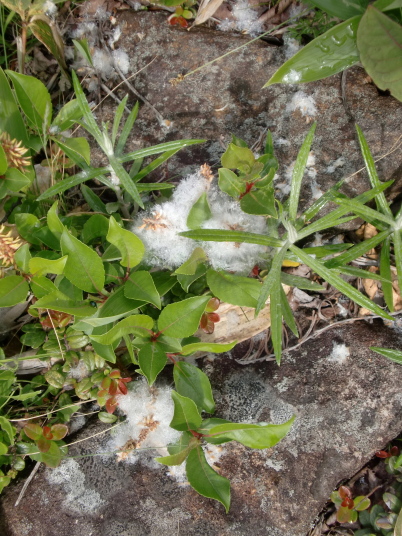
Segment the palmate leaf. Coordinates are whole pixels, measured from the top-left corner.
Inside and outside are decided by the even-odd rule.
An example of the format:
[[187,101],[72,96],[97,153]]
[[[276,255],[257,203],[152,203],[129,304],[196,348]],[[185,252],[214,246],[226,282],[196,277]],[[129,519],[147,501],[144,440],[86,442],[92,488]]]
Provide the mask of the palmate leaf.
[[228,512],[230,507],[230,481],[220,475],[211,468],[206,460],[204,452],[200,446],[197,447],[191,450],[187,458],[186,465],[186,472],[189,483],[200,495],[217,500],[224,505],[226,512]]

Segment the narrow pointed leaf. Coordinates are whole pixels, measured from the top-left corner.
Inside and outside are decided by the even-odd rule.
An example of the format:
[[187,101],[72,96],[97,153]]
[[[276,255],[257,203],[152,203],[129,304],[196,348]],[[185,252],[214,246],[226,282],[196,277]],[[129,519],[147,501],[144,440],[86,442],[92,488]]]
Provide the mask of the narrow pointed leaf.
[[153,319],[146,315],[132,315],[122,320],[111,329],[102,335],[91,335],[90,338],[96,342],[105,345],[111,344],[125,335],[132,334],[141,337],[149,336],[154,323]]
[[272,263],[271,268],[260,289],[259,297],[258,297],[255,314],[257,316],[259,312],[263,309],[275,283],[275,281],[280,281],[281,272],[282,264],[289,246],[286,242],[279,251],[275,255]]
[[139,105],[138,101],[137,101],[131,111],[125,122],[122,130],[117,142],[115,149],[115,154],[119,156],[123,151],[129,135],[131,132],[138,114]]
[[248,243],[257,244],[269,247],[277,247],[282,245],[283,241],[278,239],[259,234],[239,231],[228,231],[217,229],[200,229],[192,231],[186,231],[178,234],[183,236],[197,240],[223,242],[227,242]]
[[199,342],[188,344],[183,346],[181,351],[181,355],[186,356],[199,351],[203,351],[213,353],[222,353],[230,351],[236,344],[236,342],[225,344],[217,343]]
[[325,262],[325,266],[329,268],[333,268],[347,264],[358,258],[366,253],[371,249],[376,247],[376,246],[384,241],[389,235],[391,231],[383,231],[367,240],[365,240],[354,246],[347,251],[336,257]]
[[395,262],[397,273],[398,287],[399,285],[400,292],[402,292],[402,230],[397,230],[393,233],[392,237],[394,245]]
[[187,397],[181,395],[174,391],[171,392],[174,405],[174,414],[170,426],[171,427],[179,431],[197,430],[202,422],[202,418],[194,401]]
[[217,500],[223,504],[227,513],[230,507],[230,484],[229,480],[221,476],[210,467],[206,460],[205,455],[201,447],[197,447],[189,453],[186,464],[186,472],[189,483],[200,495]]
[[57,138],[52,138],[53,140],[60,148],[77,166],[83,167],[90,164],[90,149],[89,144],[87,139],[83,137],[76,137],[72,138],[67,138],[62,140]]
[[194,204],[191,208],[189,214],[187,218],[187,227],[192,230],[200,228],[204,222],[211,218],[212,215],[207,196],[205,191]]
[[143,243],[135,234],[120,227],[111,215],[109,222],[109,230],[106,239],[112,244],[118,248],[122,256],[121,265],[125,267],[132,268],[138,265],[144,256],[145,248]]
[[298,206],[300,194],[301,184],[306,167],[307,162],[316,127],[316,123],[314,123],[310,129],[299,151],[295,164],[293,172],[289,202],[289,216],[292,221],[296,220]]
[[348,0],[338,0],[335,2],[332,0],[310,0],[311,4],[325,12],[333,16],[341,19],[346,20],[354,16],[363,14],[368,4],[368,0],[356,0],[352,1]]
[[215,409],[215,404],[210,383],[208,378],[205,373],[195,366],[185,362],[181,361],[175,363],[173,372],[175,385],[177,392],[181,395],[189,398],[195,402],[199,410],[203,410],[209,413],[214,413]]
[[152,342],[142,347],[138,355],[138,359],[141,370],[146,377],[150,386],[153,384],[156,378],[160,372],[164,369],[167,360],[166,353],[161,345],[156,342]]
[[146,302],[147,303],[151,303],[161,310],[161,301],[153,280],[149,272],[143,271],[139,271],[131,274],[124,286],[124,293],[127,298]]
[[273,283],[270,293],[270,307],[271,329],[271,339],[273,346],[277,364],[279,365],[281,360],[282,340],[282,311],[281,294],[282,286],[280,282],[280,276]]
[[158,329],[165,335],[178,338],[188,337],[195,333],[197,329],[206,305],[210,298],[210,296],[200,296],[191,298],[178,302],[167,305],[163,310],[158,321]]
[[402,364],[402,351],[400,350],[389,349],[385,348],[375,347],[370,347],[370,350],[374,351],[395,362],[399,364]]
[[281,285],[281,302],[283,318],[287,325],[291,330],[296,337],[299,337],[299,335],[293,312],[289,304],[289,303],[286,295]]

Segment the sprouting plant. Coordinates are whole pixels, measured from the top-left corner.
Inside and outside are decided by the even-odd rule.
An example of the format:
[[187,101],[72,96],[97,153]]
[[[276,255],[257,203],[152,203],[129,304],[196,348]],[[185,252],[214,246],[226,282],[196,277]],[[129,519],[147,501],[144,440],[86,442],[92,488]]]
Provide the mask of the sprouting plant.
[[267,83],[265,87],[276,83],[288,83],[292,84],[308,82],[322,79],[344,70],[360,61],[369,75],[380,89],[390,91],[392,95],[402,101],[401,66],[399,61],[402,38],[401,15],[401,3],[397,0],[378,0],[372,3],[368,0],[357,2],[350,2],[346,0],[340,0],[336,2],[329,2],[321,0],[310,0],[310,4],[344,21],[317,37],[282,65],[274,74]]
[[352,523],[358,520],[359,512],[366,510],[370,507],[371,503],[370,498],[363,496],[358,496],[353,499],[351,490],[345,486],[340,486],[340,488],[331,494],[331,499],[335,504],[337,511],[336,518],[339,523]]
[[321,9],[315,8],[306,15],[293,22],[291,26],[287,30],[288,35],[301,43],[303,39],[307,38],[314,39],[318,37],[329,30],[338,23],[333,18],[333,17]]

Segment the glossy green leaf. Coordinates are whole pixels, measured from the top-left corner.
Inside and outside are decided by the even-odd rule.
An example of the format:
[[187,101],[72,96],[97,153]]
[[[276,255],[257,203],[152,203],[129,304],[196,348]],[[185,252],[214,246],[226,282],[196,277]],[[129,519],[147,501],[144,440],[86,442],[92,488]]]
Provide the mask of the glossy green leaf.
[[27,213],[19,213],[15,215],[15,223],[17,227],[18,232],[22,238],[32,244],[39,245],[42,243],[34,236],[34,231],[39,228],[41,224],[37,217],[33,214]]
[[326,281],[359,305],[368,309],[378,316],[392,320],[393,318],[377,305],[368,298],[362,294],[356,289],[347,283],[332,270],[329,269],[320,262],[304,253],[302,250],[291,244],[290,248],[301,260]]
[[155,458],[155,462],[156,461],[163,464],[171,466],[180,465],[184,462],[187,457],[189,453],[196,445],[191,446],[189,445],[181,451],[175,454],[166,456],[164,457],[159,457]]
[[104,318],[125,313],[131,313],[143,304],[142,302],[136,301],[125,297],[124,292],[124,287],[119,287],[109,296],[107,300],[99,310],[99,317]]
[[53,140],[64,153],[78,166],[83,167],[90,164],[90,149],[89,144],[87,139],[83,137],[66,138],[62,139],[54,137]]
[[107,332],[101,335],[91,335],[91,340],[104,345],[111,344],[115,341],[121,339],[124,335],[133,334],[140,337],[150,335],[154,322],[152,318],[146,315],[132,315],[122,320]]
[[284,83],[293,84],[316,81],[335,74],[357,63],[360,58],[356,43],[356,38],[357,30],[361,17],[356,16],[332,28],[309,43],[281,66],[264,86],[265,87],[269,86],[275,83]]
[[240,206],[244,213],[258,215],[268,215],[277,218],[277,213],[275,205],[274,190],[271,186],[263,189],[253,190],[242,197],[240,201]]
[[198,447],[190,451],[186,463],[186,472],[189,483],[200,495],[217,500],[224,505],[226,512],[228,512],[230,507],[230,484],[229,480],[221,476],[210,467],[206,460],[205,455],[201,447]]
[[220,168],[218,171],[219,176],[218,181],[219,188],[225,193],[238,200],[245,191],[246,187],[245,181],[239,178],[234,172],[229,169],[225,168]]
[[73,315],[77,317],[85,317],[93,314],[93,308],[88,303],[88,301],[77,301],[70,299],[58,290],[54,292],[46,294],[35,302],[31,307],[35,309],[41,308],[44,309],[49,309],[62,312]]
[[63,274],[64,269],[67,261],[68,256],[64,256],[59,259],[55,260],[51,260],[38,257],[34,257],[30,259],[29,264],[29,269],[31,274],[39,276],[45,275],[49,273],[52,274]]
[[222,156],[221,161],[223,168],[237,169],[244,173],[248,173],[250,172],[255,161],[255,158],[253,153],[249,148],[245,147],[241,147],[232,143],[230,143],[226,151]]
[[183,396],[173,390],[171,394],[174,404],[174,414],[169,426],[179,431],[183,431],[196,430],[202,424],[202,418],[194,401],[187,397]]
[[65,229],[60,240],[63,255],[69,255],[64,270],[64,275],[77,287],[87,292],[93,292],[97,293],[102,291],[104,285],[105,273],[102,260],[94,250],[84,244],[72,235]]
[[402,351],[400,350],[389,349],[385,348],[375,347],[370,347],[370,350],[374,351],[395,362],[399,364],[402,364]]
[[189,288],[196,280],[201,278],[206,273],[207,269],[207,268],[206,264],[198,264],[196,268],[195,273],[192,275],[187,275],[179,274],[176,276],[179,283],[183,290],[187,293],[189,290]]
[[143,271],[138,271],[131,274],[124,286],[124,293],[126,297],[134,300],[143,301],[147,303],[151,303],[161,310],[161,301],[153,280],[149,272]]
[[29,287],[27,282],[22,276],[16,275],[12,275],[0,279],[0,308],[5,307],[9,307],[25,301],[29,291]]
[[166,353],[162,345],[160,345],[157,341],[144,345],[140,350],[138,356],[138,360],[141,370],[147,379],[150,386],[152,385],[160,372],[164,369],[167,360]]
[[18,101],[31,126],[40,132],[49,127],[52,115],[52,105],[50,95],[45,86],[39,79],[12,71],[5,71],[12,81]]
[[194,343],[183,345],[181,352],[180,352],[183,356],[187,356],[193,353],[201,351],[213,353],[222,353],[230,351],[237,343],[236,342],[224,344],[219,343],[198,342]]
[[81,119],[82,115],[77,99],[72,99],[65,104],[60,110],[55,118],[52,123],[52,127],[57,127],[60,133],[67,130],[74,126],[77,122],[77,121]]
[[55,201],[47,213],[47,223],[50,230],[57,238],[60,238],[61,234],[64,232],[65,228],[63,224],[59,218],[58,213],[57,207],[59,202]]
[[176,275],[194,275],[200,263],[204,263],[207,259],[206,254],[202,248],[196,247],[192,253],[189,259],[186,261],[178,268],[173,272]]
[[198,240],[208,241],[225,242],[248,243],[257,244],[269,247],[277,247],[283,244],[281,240],[260,234],[238,231],[228,231],[217,229],[197,229],[199,230],[181,232],[179,235]]
[[[203,410],[209,413],[214,413],[215,409],[215,405],[210,382],[206,374],[194,365],[181,361],[177,361],[174,366],[173,374],[176,389],[179,394],[194,401],[199,410]],[[186,346],[184,346],[182,352],[185,351]]]
[[25,434],[31,439],[35,441],[37,441],[43,434],[41,426],[35,423],[29,422],[25,424],[23,429],[24,429]]
[[2,105],[0,108],[0,130],[8,133],[12,139],[16,139],[22,141],[23,145],[27,147],[28,137],[23,118],[20,112],[13,93],[11,89],[8,81],[4,73],[3,69],[0,68],[0,101]]
[[179,338],[187,337],[192,335],[197,331],[200,320],[210,296],[201,296],[185,299],[185,300],[167,305],[163,310],[158,321],[158,327],[159,331],[168,336]]
[[261,283],[255,279],[233,275],[223,271],[216,271],[210,268],[207,273],[207,283],[212,293],[221,300],[234,305],[250,307],[256,307],[258,298],[262,287]]
[[90,207],[94,212],[99,212],[105,214],[107,214],[106,206],[100,198],[95,194],[93,190],[84,184],[82,184],[80,188],[83,195],[86,201]]
[[389,90],[393,96],[399,100],[402,100],[402,27],[396,22],[370,5],[362,18],[357,33],[357,46],[360,53],[360,59],[366,71],[380,89],[385,90]]
[[200,443],[200,441],[187,432],[183,432],[180,437],[178,442],[172,445],[168,445],[168,451],[170,455],[164,457],[156,458],[154,459],[160,463],[168,465],[180,465],[184,461],[188,454],[192,449],[197,447]]
[[[257,449],[270,448],[277,444],[280,440],[284,438],[290,430],[295,419],[294,415],[289,421],[278,425],[262,423],[257,424],[235,423],[227,423],[218,425],[210,428],[209,435],[214,436],[218,436],[222,434],[228,441],[234,440],[248,447]],[[208,436],[204,438],[208,443]]]
[[18,192],[23,188],[31,184],[33,180],[34,175],[28,172],[22,173],[17,168],[9,167],[5,173],[4,178],[4,183],[8,190],[14,192]]
[[49,279],[43,276],[33,276],[30,282],[31,290],[35,296],[38,299],[48,294],[59,291],[53,282]]
[[120,227],[112,215],[109,220],[109,229],[106,239],[120,251],[122,258],[120,262],[121,265],[128,268],[132,268],[138,265],[144,256],[145,248],[143,243],[135,234]]
[[310,0],[310,4],[333,16],[343,20],[346,20],[357,15],[362,15],[364,12],[370,0],[336,0],[336,3],[332,0]]
[[[85,223],[82,230],[80,238],[84,243],[88,244],[94,240],[102,237],[106,237],[109,229],[109,222],[108,218],[100,214],[93,214]],[[103,255],[102,257],[102,261],[106,261]]]
[[7,434],[10,445],[14,445],[14,437],[16,433],[16,431],[13,427],[10,422],[6,417],[2,416],[0,416],[0,428]]
[[59,447],[56,442],[50,440],[50,445],[47,452],[42,452],[39,454],[28,454],[33,460],[38,461],[43,463],[49,467],[54,468],[58,467],[63,457],[63,455]]
[[212,214],[208,201],[207,194],[205,191],[194,204],[191,208],[189,214],[187,218],[187,227],[190,229],[197,229],[201,227],[204,222],[211,218]]
[[29,244],[25,244],[20,247],[16,251],[14,255],[14,261],[17,266],[21,272],[26,273],[28,273],[30,269],[29,266],[29,262],[31,258],[31,256],[29,248],[30,248]]

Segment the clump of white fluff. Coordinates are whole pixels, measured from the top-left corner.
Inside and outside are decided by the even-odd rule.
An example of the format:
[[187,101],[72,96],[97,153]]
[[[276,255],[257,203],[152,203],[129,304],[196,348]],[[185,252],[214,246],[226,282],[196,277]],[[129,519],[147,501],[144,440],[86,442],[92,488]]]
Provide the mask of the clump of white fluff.
[[262,23],[258,20],[259,16],[258,11],[250,7],[249,0],[238,0],[233,4],[232,13],[234,20],[225,19],[220,22],[217,28],[222,31],[230,31],[237,30],[252,35],[258,35],[262,30]]
[[290,103],[288,105],[286,110],[291,111],[299,110],[303,116],[313,117],[317,114],[317,110],[315,101],[313,97],[308,95],[304,91],[299,91],[294,94]]

